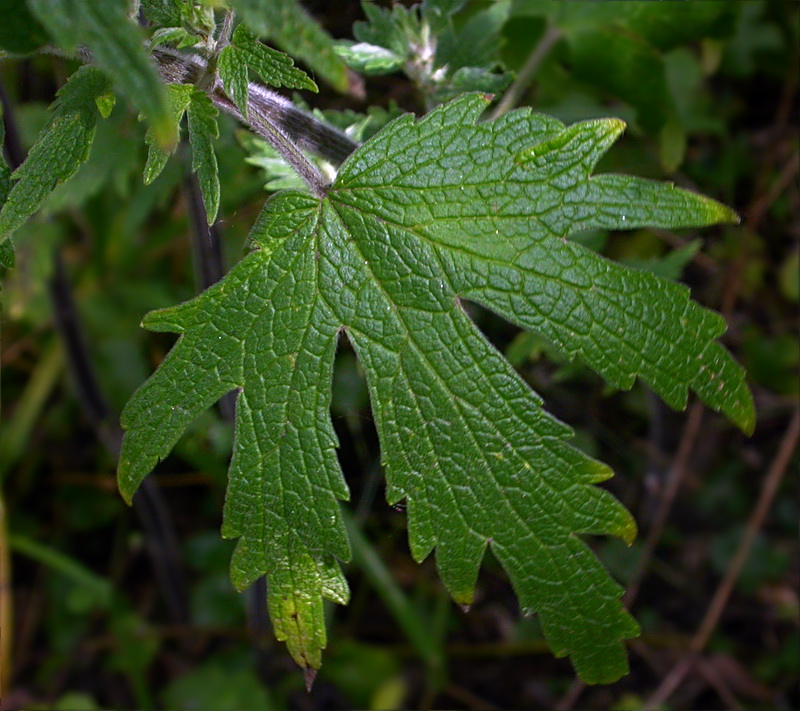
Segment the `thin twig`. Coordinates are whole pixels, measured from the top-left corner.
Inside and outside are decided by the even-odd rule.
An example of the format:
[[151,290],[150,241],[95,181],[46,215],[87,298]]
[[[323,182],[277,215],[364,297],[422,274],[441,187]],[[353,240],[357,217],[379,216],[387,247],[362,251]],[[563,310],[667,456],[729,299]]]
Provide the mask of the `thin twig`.
[[[319,155],[338,167],[360,144],[335,127],[298,108],[287,99],[257,82],[251,82],[248,86],[248,116],[253,112],[260,116],[267,116],[270,123],[279,127],[299,147]],[[167,83],[195,83],[204,72],[206,67],[204,60],[196,54],[181,53],[167,48],[158,48],[153,53],[153,58],[162,76]],[[240,121],[249,125],[243,118],[240,111],[225,93],[218,81],[212,89],[212,99],[216,97],[226,101],[217,103],[218,107],[234,116]],[[250,125],[252,129],[261,135],[257,126]],[[262,136],[268,141],[269,136]]]
[[796,149],[769,189],[754,199],[747,210],[742,239],[736,260],[730,270],[721,301],[721,312],[726,318],[732,313],[750,257],[749,243],[758,226],[771,206],[795,178],[800,168],[800,153]]
[[235,116],[241,121],[251,127],[256,133],[267,141],[295,171],[304,181],[314,195],[320,198],[325,196],[329,187],[329,183],[316,166],[307,159],[285,131],[275,122],[269,112],[260,107],[253,105],[248,108],[248,116],[246,120],[232,101],[218,92],[211,94],[211,98],[216,106]]
[[224,13],[218,37],[216,41],[216,47],[217,51],[220,51],[230,43],[231,34],[235,12],[228,8]]
[[490,119],[495,119],[501,116],[513,108],[529,85],[532,78],[543,60],[562,36],[562,32],[556,26],[550,26],[545,32],[539,42],[532,51],[515,79],[500,101],[490,114]]
[[[94,429],[97,437],[114,461],[118,460],[123,432],[116,416],[112,414],[101,389],[81,330],[76,306],[60,253],[56,249],[53,254],[54,268],[49,287],[55,322],[64,344],[69,368],[81,408]],[[176,536],[169,511],[158,488],[152,480],[145,480],[133,500],[133,506],[144,532],[146,546],[155,574],[157,583],[172,620],[178,623],[186,622],[189,618],[187,606],[187,586],[182,570],[181,559]]]
[[655,709],[660,707],[674,692],[695,664],[696,657],[706,646],[723,613],[737,580],[752,549],[753,544],[765,520],[800,438],[800,407],[794,413],[768,471],[756,506],[748,521],[744,534],[723,578],[689,646],[691,654],[683,659],[674,667],[651,697],[645,702],[645,709]]
[[648,533],[644,547],[635,571],[629,582],[624,602],[628,608],[632,606],[638,594],[642,581],[648,570],[656,547],[660,539],[688,468],[689,459],[699,434],[703,411],[703,404],[696,400],[692,405],[688,414],[679,445],[661,500]]
[[567,691],[558,702],[554,708],[555,711],[570,711],[577,702],[587,685],[578,678],[576,677],[571,684]]

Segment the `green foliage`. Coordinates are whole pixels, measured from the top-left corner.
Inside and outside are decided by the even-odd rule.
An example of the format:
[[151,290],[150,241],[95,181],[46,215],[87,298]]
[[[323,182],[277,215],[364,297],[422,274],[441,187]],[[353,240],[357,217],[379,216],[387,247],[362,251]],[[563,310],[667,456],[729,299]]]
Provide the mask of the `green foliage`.
[[187,118],[190,142],[192,150],[192,170],[196,172],[200,186],[208,224],[214,224],[219,207],[220,193],[217,160],[215,155],[213,142],[219,135],[216,117],[218,112],[207,95],[198,89],[193,89],[187,109]]
[[0,26],[0,48],[9,52],[23,54],[32,52],[46,43],[48,38],[45,30],[39,22],[33,16],[25,5],[18,0],[0,0],[0,17],[4,18]]
[[231,0],[231,4],[241,15],[244,21],[255,33],[266,36],[289,54],[304,61],[336,90],[343,93],[351,90],[351,79],[348,75],[347,67],[335,52],[333,39],[305,10],[297,0]]
[[28,0],[29,8],[50,33],[59,46],[71,52],[79,45],[85,45],[90,51],[99,68],[112,78],[116,89],[130,100],[151,121],[156,139],[161,145],[168,146],[176,139],[169,117],[168,103],[163,85],[145,50],[142,33],[133,20],[127,16],[128,3],[124,0],[108,0],[104,2],[89,0]]
[[220,664],[210,663],[199,667],[183,675],[172,682],[163,694],[163,702],[166,708],[183,709],[187,711],[205,711],[212,708],[216,711],[269,711],[277,707],[272,703],[265,689],[252,671],[240,668],[227,668]]
[[108,91],[108,83],[102,72],[90,67],[84,67],[77,71],[60,91],[54,106],[52,119],[30,151],[26,160],[12,175],[13,184],[0,214],[0,241],[4,242],[39,208],[50,193],[59,185],[74,175],[82,163],[88,158],[99,113],[96,100]]
[[[0,266],[12,265],[10,235],[37,211],[88,204],[108,181],[118,188],[113,204],[89,206],[95,233],[126,236],[103,247],[135,272],[140,256],[139,232],[154,231],[152,254],[161,254],[185,225],[143,225],[154,205],[164,204],[182,177],[172,161],[183,117],[209,225],[217,219],[223,181],[233,221],[254,178],[240,170],[229,124],[216,121],[226,93],[247,118],[251,73],[272,86],[316,90],[316,84],[288,56],[259,42],[266,35],[344,93],[357,87],[343,60],[364,74],[404,73],[418,90],[425,117],[398,116],[397,105],[323,114],[363,144],[338,170],[322,159],[308,158],[312,179],[289,167],[282,142],[240,137],[274,190],[250,234],[251,251],[222,281],[191,301],[147,314],[146,328],[181,334],[171,353],[125,407],[118,485],[128,502],[151,469],[176,446],[182,459],[222,480],[230,435],[213,415],[194,421],[226,393],[236,391],[236,422],[222,536],[237,539],[230,576],[241,590],[266,572],[274,631],[302,667],[319,668],[327,636],[323,600],[347,603],[349,590],[340,565],[351,557],[377,591],[432,675],[442,673],[445,634],[405,598],[340,503],[351,495],[338,465],[331,411],[350,421],[369,396],[386,471],[388,503],[408,505],[410,552],[419,563],[433,551],[441,578],[454,600],[469,606],[487,545],[512,582],[524,614],[536,613],[554,654],[570,657],[581,678],[590,683],[614,681],[628,670],[623,641],[638,634],[638,625],[620,603],[621,592],[582,537],[611,534],[629,545],[637,530],[631,515],[600,484],[612,470],[588,455],[597,445],[579,431],[580,450],[567,442],[574,432],[543,410],[541,400],[512,367],[541,352],[561,367],[552,380],[595,370],[613,388],[628,389],[639,378],[674,408],[684,408],[690,391],[749,433],[754,427],[753,405],[741,370],[718,341],[726,329],[722,318],[692,301],[687,288],[673,282],[699,252],[699,239],[665,256],[627,254],[616,264],[587,248],[607,243],[608,231],[657,226],[669,229],[738,221],[735,212],[710,199],[667,183],[611,173],[591,174],[625,126],[619,119],[595,119],[570,125],[524,108],[481,122],[491,97],[463,92],[501,93],[512,81],[499,52],[514,23],[526,17],[564,37],[544,73],[571,65],[576,76],[635,108],[638,125],[659,139],[664,166],[675,167],[683,150],[684,115],[705,115],[676,91],[675,78],[688,60],[694,87],[701,87],[706,68],[684,45],[729,36],[739,10],[726,3],[658,3],[558,3],[512,0],[470,6],[462,0],[427,0],[413,7],[364,5],[366,20],[353,28],[357,42],[335,42],[296,0],[231,0],[240,23],[230,37],[226,3],[143,0],[140,8],[153,27],[149,45],[177,58],[193,56],[197,72],[164,87],[125,1],[31,0],[0,35],[0,46],[11,52],[32,52],[50,35],[62,49],[82,55],[86,46],[97,66],[79,69],[60,90],[51,118],[15,174],[0,164]],[[250,673],[234,676],[213,666],[174,682],[163,700],[188,709],[218,697],[220,709],[271,705]],[[133,676],[139,707],[153,706],[144,682],[159,645],[142,637],[140,619],[121,607],[113,613],[112,634],[122,647],[108,665]],[[747,334],[742,348],[758,379],[778,393],[796,394],[797,344],[779,335],[765,344],[761,332]],[[7,466],[23,458],[33,411],[43,407],[62,365],[61,351],[52,348],[30,400],[1,444]],[[121,341],[105,354],[115,396],[147,366],[144,354]],[[481,319],[468,301],[525,330],[501,356],[481,330]],[[220,615],[216,573],[191,599],[207,618],[237,625],[239,609]],[[111,149],[119,132],[143,133],[148,152],[143,184],[126,185],[138,156],[128,134],[120,152]],[[145,288],[131,298],[129,314],[183,299],[187,293]],[[345,363],[347,382],[330,388],[336,351],[344,333],[355,351]],[[778,274],[784,295],[797,300],[796,252]],[[380,663],[381,683],[368,691],[398,695],[392,665]],[[111,85],[143,114],[147,132],[116,104]],[[103,307],[89,321],[115,320],[101,285]],[[330,171],[332,185],[314,183],[315,170]],[[44,232],[48,247],[68,230]],[[118,196],[131,190],[123,210]]]
[[230,44],[221,51],[218,61],[218,71],[226,91],[230,94],[244,116],[247,117],[248,89],[248,70],[252,70],[267,84],[277,87],[285,87],[318,91],[316,84],[303,72],[293,66],[293,60],[285,54],[272,49],[259,42],[256,38],[243,24],[236,28]]
[[468,91],[501,92],[512,81],[509,73],[495,71],[498,63],[499,33],[508,16],[511,2],[503,0],[477,13],[459,30],[455,29],[451,16],[463,6],[463,2],[448,2],[424,2],[409,9],[399,3],[386,10],[370,2],[362,3],[367,22],[356,22],[353,28],[354,35],[359,42],[341,41],[336,50],[352,68],[367,74],[380,75],[402,70],[436,104]]
[[[168,87],[170,94],[171,118],[177,128],[185,112],[188,122],[189,138],[192,150],[192,170],[197,173],[209,226],[215,221],[219,206],[220,194],[220,185],[213,142],[219,135],[216,117],[218,112],[204,92],[189,84],[173,84]],[[147,129],[146,140],[149,146],[149,151],[144,173],[144,180],[147,185],[157,178],[166,164],[170,153],[159,147],[151,129]]]
[[730,36],[740,9],[738,4],[718,0],[672,3],[636,2],[553,3],[546,0],[515,0],[511,17],[546,17],[550,26],[564,34],[569,49],[568,60],[575,77],[600,90],[624,100],[636,109],[638,122],[643,129],[659,137],[664,166],[673,170],[682,162],[686,138],[675,108],[677,99],[667,81],[664,52],[700,40]]
[[752,404],[740,370],[715,340],[725,328],[720,318],[689,301],[687,289],[648,274],[615,266],[563,239],[579,229],[709,224],[736,216],[718,203],[672,186],[624,176],[589,176],[593,166],[623,130],[620,121],[600,120],[569,127],[522,109],[492,123],[476,124],[486,99],[470,94],[415,122],[406,116],[393,122],[346,161],[325,200],[289,191],[271,198],[249,237],[255,248],[222,282],[187,304],[150,314],[143,323],[150,329],[184,334],[159,370],[137,393],[123,412],[124,440],[119,473],[120,488],[127,500],[194,418],[229,390],[238,390],[236,435],[222,535],[240,538],[232,564],[233,582],[242,589],[265,572],[269,578],[269,606],[276,632],[301,666],[318,666],[325,639],[321,599],[347,601],[346,585],[334,559],[348,560],[349,549],[336,500],[349,496],[335,457],[336,440],[329,421],[331,367],[338,334],[344,328],[366,369],[374,414],[383,449],[390,503],[407,500],[412,553],[421,561],[436,547],[439,572],[455,600],[468,605],[487,542],[509,573],[524,611],[537,612],[556,655],[570,655],[581,677],[590,682],[614,681],[626,671],[623,639],[637,634],[637,626],[619,604],[620,591],[575,533],[612,534],[631,541],[636,528],[628,513],[606,492],[591,485],[610,477],[610,470],[563,443],[571,431],[541,411],[541,403],[469,321],[458,297],[475,300],[542,334],[571,357],[579,356],[617,387],[630,387],[638,375],[675,407],[684,407],[689,387],[748,431],[753,425]]

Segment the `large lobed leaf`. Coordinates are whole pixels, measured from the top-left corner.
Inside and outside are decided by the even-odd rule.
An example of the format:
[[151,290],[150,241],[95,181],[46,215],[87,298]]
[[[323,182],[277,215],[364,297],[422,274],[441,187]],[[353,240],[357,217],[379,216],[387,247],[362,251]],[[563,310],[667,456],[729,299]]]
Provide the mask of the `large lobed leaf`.
[[702,225],[736,218],[731,211],[714,201],[667,184],[614,175],[588,176],[598,160],[623,130],[619,120],[588,121],[569,127],[523,108],[492,122],[476,123],[487,102],[482,95],[466,95],[417,120],[407,115],[393,122],[349,158],[324,200],[289,190],[270,199],[250,235],[255,249],[221,282],[186,304],[147,315],[145,327],[182,334],[169,356],[126,406],[119,482],[129,500],[144,477],[169,452],[189,422],[228,391],[238,390],[235,441],[222,535],[240,538],[232,562],[232,578],[240,589],[265,572],[269,578],[269,607],[277,633],[301,666],[318,666],[325,641],[322,598],[345,602],[348,590],[336,560],[348,560],[348,543],[337,500],[349,497],[337,461],[329,412],[332,365],[339,332],[344,328],[365,368],[386,471],[389,502],[407,501],[411,549],[418,561],[434,550],[441,577],[457,602],[469,604],[486,544],[507,570],[525,613],[537,612],[555,655],[569,655],[585,682],[609,682],[628,669],[623,640],[638,634],[637,625],[620,604],[621,591],[581,539],[581,534],[611,534],[629,542],[636,533],[632,517],[608,492],[593,485],[611,476],[611,470],[566,443],[572,431],[542,410],[541,401],[465,315],[461,298],[478,301],[516,323],[541,333],[567,354],[581,358],[620,388],[642,377],[674,407],[683,407],[689,388],[748,430],[754,414],[742,372],[715,339],[725,330],[721,318],[691,301],[685,287],[611,263],[566,239],[583,229]]

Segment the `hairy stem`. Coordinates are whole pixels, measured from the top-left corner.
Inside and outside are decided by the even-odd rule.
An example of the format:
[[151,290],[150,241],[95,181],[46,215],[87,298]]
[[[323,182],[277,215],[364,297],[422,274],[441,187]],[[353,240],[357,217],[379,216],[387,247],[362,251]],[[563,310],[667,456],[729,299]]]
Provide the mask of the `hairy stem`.
[[248,106],[248,119],[244,118],[234,103],[220,92],[216,91],[209,96],[216,106],[235,116],[268,142],[307,184],[314,195],[321,198],[327,194],[329,183],[315,165],[311,163],[278,123],[274,121],[274,114],[262,106],[252,105]]
[[[305,150],[311,151],[338,166],[360,145],[341,131],[294,106],[290,101],[259,83],[250,82],[248,96],[248,116],[258,115],[283,134],[283,139]],[[165,81],[169,83],[196,82],[205,70],[205,62],[200,56],[160,48],[153,52],[153,57]],[[271,138],[272,132],[261,127],[261,121],[245,121],[238,109],[225,93],[218,81],[208,93],[220,109],[236,117],[273,145]],[[305,163],[309,162],[294,148]]]

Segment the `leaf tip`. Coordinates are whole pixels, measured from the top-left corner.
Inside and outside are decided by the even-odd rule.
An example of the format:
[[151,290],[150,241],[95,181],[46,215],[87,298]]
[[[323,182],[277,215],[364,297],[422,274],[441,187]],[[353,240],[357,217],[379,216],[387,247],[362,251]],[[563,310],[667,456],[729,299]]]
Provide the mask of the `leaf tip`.
[[629,547],[632,545],[636,538],[638,533],[638,528],[634,518],[628,514],[627,520],[618,532],[619,538]]
[[318,670],[312,667],[308,667],[303,670],[304,681],[307,693],[310,693],[317,675]]
[[733,421],[745,435],[750,436],[754,433],[756,422],[756,413],[752,395],[748,388],[746,397],[738,411],[731,416]]
[[614,137],[615,141],[626,129],[627,125],[624,120],[615,117],[611,117],[604,120],[605,123],[608,129],[608,134]]

